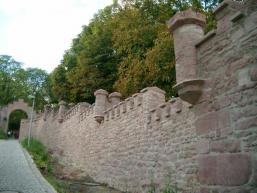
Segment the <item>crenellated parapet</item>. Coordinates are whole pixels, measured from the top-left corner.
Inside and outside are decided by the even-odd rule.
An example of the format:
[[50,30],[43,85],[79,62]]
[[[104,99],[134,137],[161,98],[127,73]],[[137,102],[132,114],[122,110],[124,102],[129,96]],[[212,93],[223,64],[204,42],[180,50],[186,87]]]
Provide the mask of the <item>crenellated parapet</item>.
[[95,104],[91,104],[93,105],[90,105],[85,109],[81,112],[80,113],[79,118],[79,122],[82,122],[86,120],[88,118],[86,117],[93,116],[94,116],[95,119]]
[[[202,193],[257,193],[257,137],[256,133],[257,119],[257,59],[256,54],[257,46],[257,0],[249,0],[241,2],[226,0],[214,10],[217,20],[217,28],[204,35],[205,18],[202,14],[189,10],[177,13],[168,23],[169,28],[173,35],[176,58],[176,78],[179,97],[167,99],[164,91],[156,87],[148,87],[125,99],[117,92],[109,93],[102,89],[95,91],[95,104],[83,103],[69,105],[62,103],[58,106],[45,106],[45,112],[33,122],[33,129],[32,136],[42,141],[54,154],[59,161],[70,171],[81,171],[99,182],[107,184],[123,191],[138,192],[147,192],[155,184],[157,192],[163,192],[167,181],[174,183],[185,193],[191,192]],[[22,121],[22,136],[26,138],[28,121]]]
[[104,122],[108,122],[114,120],[114,121],[122,117],[127,116],[128,113],[133,112],[133,111],[138,109],[142,104],[142,94],[140,93],[136,93],[138,94],[135,94],[131,97],[128,98],[123,101],[119,102],[117,105],[113,105],[112,107],[107,109],[104,113]]

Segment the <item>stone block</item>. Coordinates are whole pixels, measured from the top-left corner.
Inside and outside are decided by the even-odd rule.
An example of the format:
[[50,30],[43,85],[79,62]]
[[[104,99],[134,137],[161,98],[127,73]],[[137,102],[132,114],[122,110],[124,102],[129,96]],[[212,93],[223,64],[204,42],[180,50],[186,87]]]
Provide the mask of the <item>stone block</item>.
[[211,152],[221,152],[219,153],[228,152],[232,153],[239,152],[240,152],[240,141],[236,139],[228,139],[230,140],[215,141],[211,142],[210,148]]
[[216,112],[218,113],[218,128],[222,130],[225,128],[230,127],[231,125],[230,118],[231,120],[230,116],[230,112],[225,110],[224,111],[220,111]]
[[235,124],[235,129],[238,130],[244,130],[248,129],[252,127],[256,127],[257,125],[257,116],[253,116],[255,117],[250,117],[241,121],[240,122]]
[[228,154],[212,155],[200,156],[199,159],[199,180],[201,184],[206,185],[212,185],[233,186],[238,186],[246,184],[249,180],[251,175],[251,167],[252,169],[250,156],[248,154],[244,154],[238,153],[240,154]]
[[197,147],[197,152],[200,154],[204,154],[209,153],[210,149],[209,147],[210,143],[208,139],[202,139],[198,142]]
[[206,115],[201,117],[197,120],[195,124],[196,130],[197,135],[201,135],[208,134],[211,130],[215,130],[218,126],[218,116],[216,112],[212,112],[214,113],[209,113]]
[[230,115],[229,111],[225,110],[221,111],[213,112],[206,114],[206,115],[199,118],[195,123],[196,131],[197,135],[205,135],[209,133],[218,129],[220,129],[220,133],[222,133],[223,129],[230,127]]
[[251,69],[250,73],[250,77],[252,81],[257,81],[257,68],[253,68],[255,69]]

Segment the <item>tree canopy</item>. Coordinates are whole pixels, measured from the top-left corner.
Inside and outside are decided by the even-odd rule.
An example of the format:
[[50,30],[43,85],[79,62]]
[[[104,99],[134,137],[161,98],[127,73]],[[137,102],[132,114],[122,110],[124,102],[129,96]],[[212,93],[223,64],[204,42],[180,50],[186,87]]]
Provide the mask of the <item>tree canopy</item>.
[[157,86],[165,90],[169,96],[176,95],[176,92],[171,88],[175,83],[175,61],[173,41],[167,28],[166,23],[177,11],[184,10],[190,7],[207,15],[208,22],[206,32],[216,26],[212,11],[213,7],[217,5],[218,0],[124,0],[119,3],[115,0],[112,5],[106,7],[98,12],[87,26],[84,26],[82,32],[73,41],[71,48],[66,51],[60,64],[51,75],[51,81],[53,94],[58,99],[62,99],[68,102],[78,102],[83,101],[94,102],[93,92],[100,88],[110,91],[119,91],[126,97],[134,93],[147,86]]
[[22,68],[23,64],[14,60],[11,56],[5,55],[0,55],[0,91],[1,89],[0,96],[0,107],[8,104],[19,99],[23,99],[30,104],[33,102],[29,99],[29,95],[36,95],[36,109],[38,110],[42,109],[45,103],[52,98],[51,96],[51,92],[49,79],[49,75],[43,70],[35,68],[31,68],[25,69]]

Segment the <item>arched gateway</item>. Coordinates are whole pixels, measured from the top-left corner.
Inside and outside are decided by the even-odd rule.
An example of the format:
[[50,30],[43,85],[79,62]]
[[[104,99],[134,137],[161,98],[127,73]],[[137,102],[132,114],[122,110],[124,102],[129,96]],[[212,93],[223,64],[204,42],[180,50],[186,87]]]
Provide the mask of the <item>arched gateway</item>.
[[8,128],[8,126],[9,118],[11,113],[17,110],[19,110],[24,111],[27,115],[29,120],[31,116],[31,113],[32,107],[29,107],[27,103],[25,103],[23,99],[19,99],[19,100],[9,104],[8,105],[1,108],[0,109],[0,128],[3,128],[6,132]]

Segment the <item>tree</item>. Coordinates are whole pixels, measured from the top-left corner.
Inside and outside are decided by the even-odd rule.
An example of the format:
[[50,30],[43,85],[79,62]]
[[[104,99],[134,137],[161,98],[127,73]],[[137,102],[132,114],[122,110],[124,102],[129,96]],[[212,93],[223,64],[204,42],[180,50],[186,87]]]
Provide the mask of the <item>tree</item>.
[[23,99],[30,104],[33,102],[28,97],[29,95],[36,94],[36,109],[41,110],[46,102],[46,100],[52,98],[50,90],[50,84],[48,74],[44,71],[40,69],[34,68],[22,69],[22,63],[16,61],[10,56],[4,55],[0,55],[0,90],[1,88],[0,97],[0,106],[8,105],[7,104],[19,99]]
[[[43,109],[44,105],[48,102],[50,102],[51,98],[50,89],[50,85],[48,76],[47,72],[41,69],[35,68],[29,68],[25,71],[26,75],[26,82],[25,82],[27,89],[27,94],[30,94],[35,95],[35,102],[36,106],[35,106],[37,110]],[[29,102],[31,103],[31,99]]]
[[84,26],[82,32],[74,39],[71,47],[64,55],[60,65],[55,69],[51,75],[52,91],[56,99],[63,99],[69,102],[79,102],[83,101],[94,102],[93,92],[100,88],[110,91],[116,90],[120,92],[126,97],[134,93],[147,86],[157,86],[165,90],[170,97],[177,94],[172,88],[175,83],[175,62],[174,47],[172,39],[166,25],[166,21],[170,19],[177,11],[181,11],[192,7],[193,9],[206,14],[208,23],[205,32],[215,28],[216,22],[212,12],[213,8],[217,5],[218,0],[123,0],[120,5],[117,0],[114,0],[112,5],[105,8],[97,13],[91,21],[88,26]]
[[21,69],[22,63],[15,61],[11,56],[5,55],[0,55],[0,91],[1,89],[0,96],[0,106],[6,105],[7,104],[18,98],[16,97],[17,93],[14,87],[18,87],[18,83],[19,84],[16,80],[16,76],[19,72]]
[[112,17],[118,9],[114,6],[109,6],[97,13],[89,25],[83,27],[83,31],[73,41],[72,47],[65,53],[60,65],[55,69],[51,75],[51,77],[53,88],[53,92],[58,99],[63,99],[69,102],[77,102],[84,101],[93,102],[94,100],[93,92],[98,89],[101,88],[111,91],[114,83],[117,78],[117,64],[119,63],[119,59],[116,54],[113,48],[112,35],[114,27],[113,28]]

